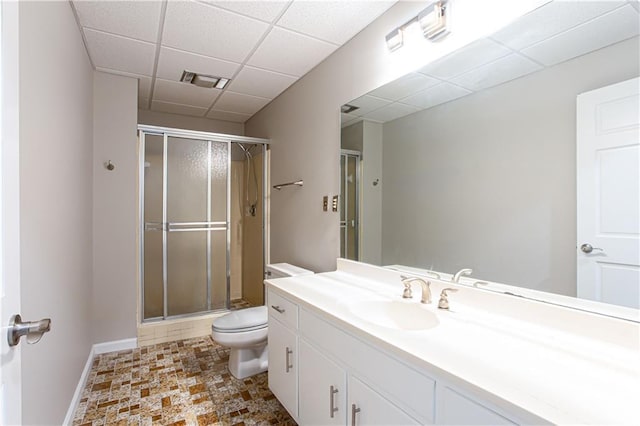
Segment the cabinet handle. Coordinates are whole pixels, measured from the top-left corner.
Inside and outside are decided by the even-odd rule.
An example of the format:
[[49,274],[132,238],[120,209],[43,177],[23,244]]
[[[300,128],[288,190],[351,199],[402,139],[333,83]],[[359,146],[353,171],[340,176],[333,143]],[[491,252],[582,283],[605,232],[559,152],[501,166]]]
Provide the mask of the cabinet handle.
[[282,308],[281,309],[279,305],[271,305],[272,308],[281,314],[283,314],[285,311],[286,310]]
[[294,352],[288,347],[286,347],[286,373],[288,373],[293,367],[293,366],[290,362],[290,355]]
[[351,410],[352,412],[352,422],[351,420],[352,426],[356,426],[356,414],[360,412],[362,410],[359,408],[357,408],[355,404],[352,404]]
[[334,419],[334,413],[338,411],[338,410],[339,409],[334,406],[334,395],[338,393],[338,389],[335,389],[333,385],[331,385],[330,388],[330,417]]

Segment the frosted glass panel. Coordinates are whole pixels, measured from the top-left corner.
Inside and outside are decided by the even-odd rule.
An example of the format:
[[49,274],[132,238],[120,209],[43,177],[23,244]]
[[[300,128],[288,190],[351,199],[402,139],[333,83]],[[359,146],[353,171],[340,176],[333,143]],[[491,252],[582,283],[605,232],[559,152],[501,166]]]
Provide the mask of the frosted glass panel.
[[[174,138],[170,137],[168,141],[167,160],[167,218],[168,222],[202,222],[207,221],[207,195],[208,187],[207,183],[209,164],[209,145],[207,141]],[[223,202],[227,203],[225,198]]]
[[158,223],[162,221],[162,205],[163,201],[162,197],[163,173],[163,137],[155,135],[145,135],[145,151],[144,184],[144,218],[145,222],[153,222]]
[[227,222],[227,193],[228,155],[228,144],[219,142],[211,142],[211,221],[219,222],[220,221]]
[[144,319],[163,317],[163,292],[162,269],[162,231],[146,231],[144,237]]
[[171,316],[199,312],[208,310],[206,289],[207,285],[207,240],[205,231],[190,231],[186,232],[167,232],[167,268],[168,278],[167,283],[168,305],[168,315]]
[[347,173],[345,185],[347,189],[347,196],[345,202],[347,211],[346,214],[346,220],[347,238],[346,242],[347,246],[346,258],[354,260],[357,260],[357,256],[356,225],[357,221],[356,212],[357,214],[356,205],[357,201],[356,197],[357,193],[356,184],[357,179],[356,172],[357,157],[348,156],[347,159]]
[[211,231],[211,287],[211,308],[212,310],[225,308],[227,299],[227,279],[226,256],[226,231]]

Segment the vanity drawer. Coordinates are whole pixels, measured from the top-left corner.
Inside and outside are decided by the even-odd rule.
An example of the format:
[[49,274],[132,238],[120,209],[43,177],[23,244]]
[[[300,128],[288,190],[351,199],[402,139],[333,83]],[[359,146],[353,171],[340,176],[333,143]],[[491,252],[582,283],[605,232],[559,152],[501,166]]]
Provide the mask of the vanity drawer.
[[312,341],[318,347],[334,358],[345,364],[348,370],[356,374],[364,382],[387,399],[423,424],[434,424],[435,394],[436,381],[431,378],[345,332],[306,310],[300,309],[300,335]]
[[295,330],[298,326],[298,306],[293,302],[273,291],[269,289],[267,297],[267,303],[269,315],[270,318],[274,318],[291,328]]

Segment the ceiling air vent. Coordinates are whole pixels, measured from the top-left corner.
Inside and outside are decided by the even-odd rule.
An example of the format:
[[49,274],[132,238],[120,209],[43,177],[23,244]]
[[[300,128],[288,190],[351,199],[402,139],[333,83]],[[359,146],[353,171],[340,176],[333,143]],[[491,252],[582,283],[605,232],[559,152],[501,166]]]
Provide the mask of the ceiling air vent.
[[357,106],[352,105],[348,104],[345,104],[341,106],[341,112],[344,113],[349,113],[358,109],[360,108]]
[[195,72],[184,71],[180,80],[181,81],[187,83],[193,84],[200,87],[209,88],[223,89],[229,83],[230,79],[219,77],[201,74],[193,73]]

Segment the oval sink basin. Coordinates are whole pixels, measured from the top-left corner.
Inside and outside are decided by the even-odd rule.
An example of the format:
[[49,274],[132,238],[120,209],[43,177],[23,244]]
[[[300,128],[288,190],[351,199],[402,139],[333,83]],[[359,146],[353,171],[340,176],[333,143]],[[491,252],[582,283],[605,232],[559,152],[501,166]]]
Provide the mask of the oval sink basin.
[[440,323],[436,315],[417,303],[406,303],[395,301],[365,301],[351,304],[350,309],[351,313],[363,320],[379,326],[401,330],[423,330],[435,327]]

